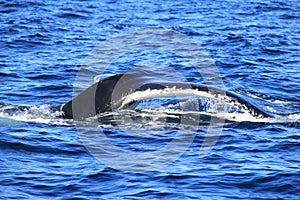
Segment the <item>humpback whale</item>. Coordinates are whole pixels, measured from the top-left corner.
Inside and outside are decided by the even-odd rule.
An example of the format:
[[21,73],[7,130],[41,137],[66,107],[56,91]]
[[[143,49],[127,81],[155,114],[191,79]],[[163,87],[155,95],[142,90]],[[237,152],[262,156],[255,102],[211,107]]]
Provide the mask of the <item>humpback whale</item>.
[[[229,91],[222,91],[221,89],[209,87],[205,85],[190,83],[180,83],[157,80],[152,77],[147,77],[130,74],[119,74],[106,78],[95,83],[81,93],[73,99],[63,105],[60,110],[64,112],[62,117],[67,118],[82,119],[95,116],[100,113],[131,107],[144,99],[173,96],[200,96],[219,100],[240,110],[249,112],[254,116],[262,118],[272,117],[274,116],[252,102],[250,99],[245,96]],[[132,98],[125,98],[129,96]]]

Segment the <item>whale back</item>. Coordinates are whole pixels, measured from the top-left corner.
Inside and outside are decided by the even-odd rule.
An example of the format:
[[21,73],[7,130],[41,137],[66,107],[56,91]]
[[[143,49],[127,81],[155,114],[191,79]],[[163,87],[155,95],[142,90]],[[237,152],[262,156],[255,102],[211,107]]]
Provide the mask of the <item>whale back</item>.
[[61,109],[64,112],[63,117],[66,118],[82,119],[95,116],[100,113],[125,108],[135,104],[140,101],[147,99],[153,98],[173,96],[200,96],[219,100],[236,108],[248,111],[251,115],[263,118],[266,117],[273,117],[272,115],[254,103],[248,98],[230,91],[225,91],[215,88],[207,87],[206,85],[185,83],[177,83],[158,80],[154,78],[140,76],[129,74],[122,74],[109,77],[99,81],[88,88],[73,99],[62,106]]

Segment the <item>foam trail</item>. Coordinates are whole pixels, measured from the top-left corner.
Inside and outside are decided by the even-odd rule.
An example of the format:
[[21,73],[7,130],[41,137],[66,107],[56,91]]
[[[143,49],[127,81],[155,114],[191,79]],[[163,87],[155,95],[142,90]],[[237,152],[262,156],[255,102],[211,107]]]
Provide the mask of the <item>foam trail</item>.
[[70,122],[67,121],[58,117],[62,114],[57,108],[52,107],[48,105],[43,105],[39,106],[33,105],[24,105],[0,104],[0,126],[21,126],[27,123],[42,123],[47,124],[66,125]]

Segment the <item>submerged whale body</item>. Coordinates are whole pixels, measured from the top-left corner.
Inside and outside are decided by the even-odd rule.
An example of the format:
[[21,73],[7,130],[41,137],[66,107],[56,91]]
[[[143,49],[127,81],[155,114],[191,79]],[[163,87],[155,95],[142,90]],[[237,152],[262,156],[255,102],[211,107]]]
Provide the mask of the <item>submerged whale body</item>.
[[246,110],[254,116],[265,118],[274,116],[253,103],[246,97],[229,91],[225,91],[215,88],[208,87],[205,85],[185,83],[177,83],[158,80],[151,78],[128,74],[122,74],[109,77],[99,81],[88,88],[73,99],[62,106],[63,115],[62,117],[67,118],[82,119],[95,116],[100,113],[126,108],[145,99],[172,96],[201,96],[220,100],[225,103],[244,111]]

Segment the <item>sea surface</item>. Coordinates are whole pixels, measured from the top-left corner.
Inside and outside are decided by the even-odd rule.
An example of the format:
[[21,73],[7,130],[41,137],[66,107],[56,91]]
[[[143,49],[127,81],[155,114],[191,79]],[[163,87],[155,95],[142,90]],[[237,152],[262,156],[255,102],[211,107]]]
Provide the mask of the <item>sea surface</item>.
[[[0,0],[0,199],[219,199],[300,199],[300,2],[296,0],[153,0],[98,0],[84,1]],[[126,110],[104,114],[99,117],[80,121],[61,118],[60,107],[78,93],[90,85],[101,76],[106,77],[117,74],[131,72],[140,73],[177,81],[183,80],[195,83],[205,83],[206,68],[195,68],[189,61],[165,49],[148,48],[132,50],[130,44],[136,40],[139,45],[149,42],[162,41],[154,30],[169,30],[170,38],[177,34],[182,38],[173,40],[174,44],[184,38],[188,38],[200,45],[214,63],[209,69],[217,69],[215,76],[209,75],[209,80],[221,80],[225,89],[247,97],[256,105],[273,114],[275,118],[261,118],[237,112],[229,113],[235,117],[217,116],[223,123],[211,124],[213,117],[209,111],[217,102],[207,99],[201,101],[200,120],[192,123],[188,120],[182,121],[182,115],[195,116],[189,96],[178,105],[178,100],[169,98],[146,101],[135,110]],[[200,148],[211,129],[219,131],[206,155],[200,156]],[[155,153],[170,143],[181,152],[177,155],[170,153],[156,155]],[[120,37],[130,46],[114,44],[105,46],[103,42],[115,40]],[[107,63],[100,62],[111,57],[119,50],[127,48],[123,54]],[[99,64],[91,67],[85,63],[96,53]],[[142,163],[138,163],[139,155],[152,155]],[[133,30],[143,31],[149,37],[139,37]],[[123,154],[109,148],[106,144],[123,149]],[[185,139],[186,135],[191,139],[189,144]],[[103,49],[97,54],[96,48]],[[114,151],[108,158],[104,156]],[[175,52],[184,50],[178,47]],[[99,153],[97,146],[104,151]]]

